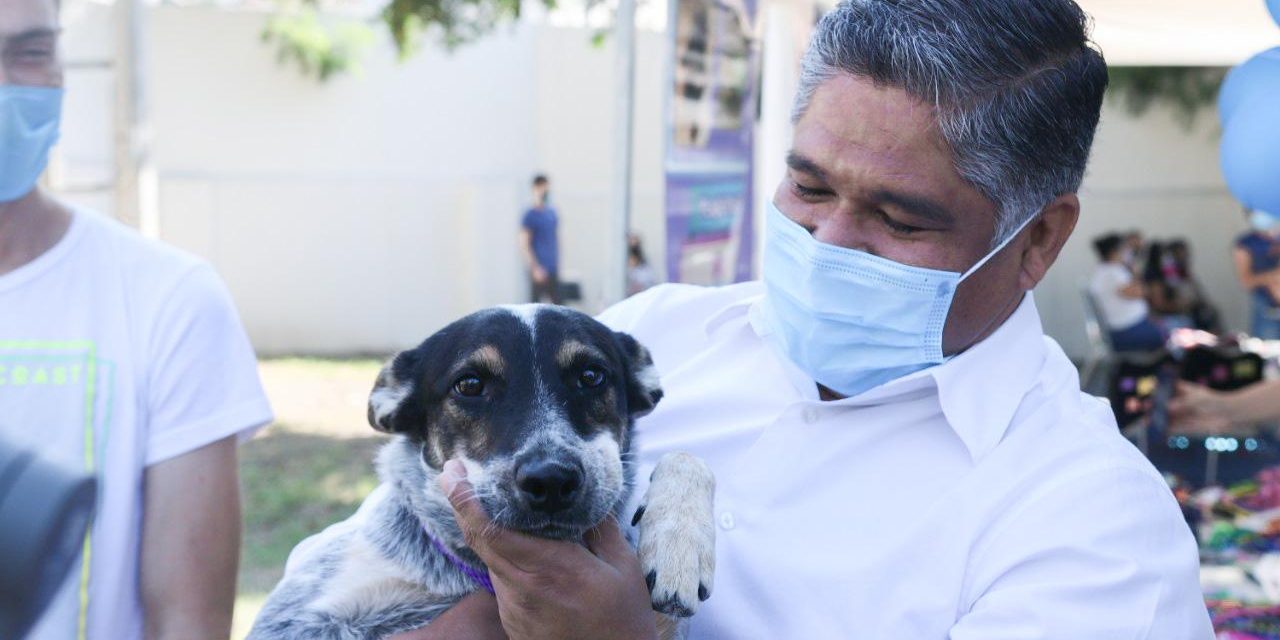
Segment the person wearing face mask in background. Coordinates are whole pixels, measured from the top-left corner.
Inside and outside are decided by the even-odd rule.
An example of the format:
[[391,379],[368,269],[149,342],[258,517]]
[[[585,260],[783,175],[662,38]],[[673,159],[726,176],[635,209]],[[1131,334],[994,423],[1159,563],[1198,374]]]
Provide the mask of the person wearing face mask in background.
[[[919,640],[1138,638],[1205,640],[1213,635],[1200,590],[1197,544],[1163,478],[1119,432],[1108,405],[1081,392],[1076,368],[1043,330],[1032,291],[1055,261],[1081,215],[1077,196],[1108,78],[1103,58],[1088,42],[1086,15],[1070,0],[962,0],[859,0],[842,3],[820,21],[802,63],[787,174],[766,205],[763,281],[720,288],[666,285],[643,292],[605,312],[600,319],[649,347],[667,395],[652,414],[637,422],[633,446],[638,497],[657,460],[667,452],[686,451],[705,460],[716,474],[716,575],[688,628],[690,638],[908,638]],[[577,545],[538,540],[496,528],[475,500],[463,465],[450,460],[440,478],[472,547],[490,567],[498,595],[470,594],[431,625],[396,640],[461,637],[561,638],[653,638],[648,595],[615,525],[603,524],[589,554]],[[633,503],[619,514],[626,524],[637,510]]]
[[1251,304],[1251,333],[1256,337],[1269,340],[1280,340],[1280,218],[1269,212],[1254,210],[1245,211],[1251,229],[1237,240],[1233,255],[1237,278],[1243,288],[1250,292]]
[[235,443],[272,418],[259,382],[254,354],[223,284],[207,263],[146,239],[108,217],[57,201],[36,185],[58,136],[63,93],[56,0],[0,0],[0,436],[55,462],[99,479],[98,512],[76,566],[26,640],[111,640],[225,638],[229,636],[239,549],[240,515]]
[[1095,301],[1101,314],[1101,320],[1109,334],[1113,348],[1118,351],[1152,351],[1163,347],[1168,337],[1167,330],[1152,320],[1143,283],[1137,279],[1126,261],[1131,248],[1122,237],[1116,234],[1109,234],[1095,239],[1093,243],[1099,262],[1089,282],[1089,293]]

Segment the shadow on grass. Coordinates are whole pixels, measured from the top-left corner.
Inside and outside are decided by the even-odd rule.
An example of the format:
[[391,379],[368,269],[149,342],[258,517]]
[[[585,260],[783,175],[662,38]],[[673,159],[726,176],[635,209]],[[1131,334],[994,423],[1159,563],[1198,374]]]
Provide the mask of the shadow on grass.
[[238,594],[267,594],[281,577],[288,554],[299,541],[352,514],[364,498],[378,484],[372,460],[378,448],[386,441],[385,437],[337,438],[294,431],[286,424],[275,424],[266,432],[240,448],[240,468],[243,497],[244,529]]

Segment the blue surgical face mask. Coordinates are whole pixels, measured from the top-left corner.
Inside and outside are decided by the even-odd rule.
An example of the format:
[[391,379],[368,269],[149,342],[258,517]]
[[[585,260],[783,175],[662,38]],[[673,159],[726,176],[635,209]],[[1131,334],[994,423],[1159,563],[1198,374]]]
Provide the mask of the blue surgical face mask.
[[1266,232],[1275,230],[1280,224],[1280,219],[1268,212],[1259,210],[1255,210],[1251,212],[1249,221],[1252,228],[1258,231]]
[[765,302],[761,309],[769,338],[779,350],[813,380],[842,395],[853,396],[887,382],[943,362],[942,336],[956,287],[1008,244],[1033,218],[1029,218],[1010,236],[963,274],[910,266],[859,251],[822,243],[770,203],[767,221],[764,264]]
[[57,88],[24,86],[0,84],[0,204],[17,200],[30,192],[47,166],[49,153],[59,136],[63,89]]

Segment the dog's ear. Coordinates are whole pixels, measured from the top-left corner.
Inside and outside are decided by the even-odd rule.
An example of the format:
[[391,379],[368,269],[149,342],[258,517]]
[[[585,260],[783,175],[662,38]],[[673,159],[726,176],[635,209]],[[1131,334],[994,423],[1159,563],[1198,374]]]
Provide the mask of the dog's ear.
[[626,370],[627,406],[630,417],[634,419],[646,415],[652,411],[663,397],[663,393],[657,371],[649,351],[630,335],[622,332],[614,332],[614,338],[621,352]]
[[414,373],[419,357],[419,349],[401,351],[381,369],[370,395],[368,406],[368,421],[374,429],[387,433],[400,433],[408,431],[423,423],[425,418],[421,410],[412,400],[415,395],[414,381],[416,377]]

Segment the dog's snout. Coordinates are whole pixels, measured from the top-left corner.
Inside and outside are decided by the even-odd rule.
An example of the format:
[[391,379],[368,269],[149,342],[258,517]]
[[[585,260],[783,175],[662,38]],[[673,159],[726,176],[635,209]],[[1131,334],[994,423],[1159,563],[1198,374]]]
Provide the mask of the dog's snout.
[[579,466],[566,464],[562,462],[544,459],[530,461],[520,464],[516,471],[516,484],[532,509],[548,513],[554,513],[565,509],[572,505],[582,486],[583,472]]

